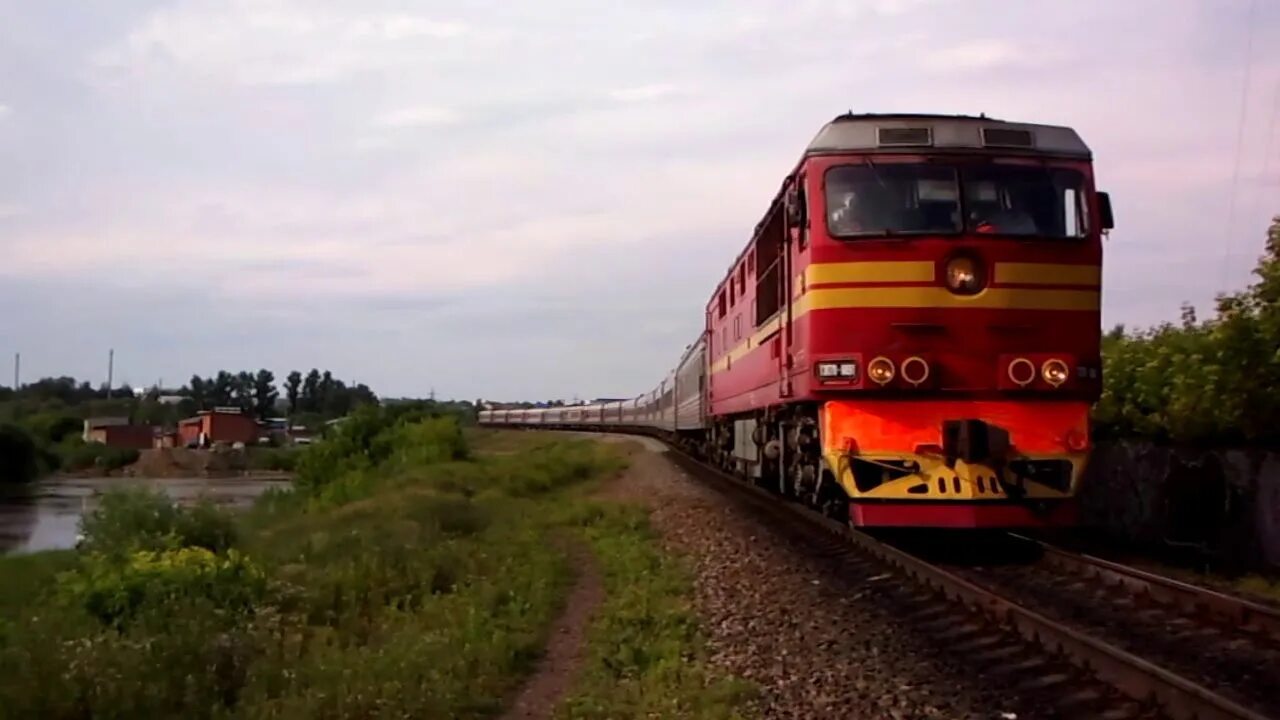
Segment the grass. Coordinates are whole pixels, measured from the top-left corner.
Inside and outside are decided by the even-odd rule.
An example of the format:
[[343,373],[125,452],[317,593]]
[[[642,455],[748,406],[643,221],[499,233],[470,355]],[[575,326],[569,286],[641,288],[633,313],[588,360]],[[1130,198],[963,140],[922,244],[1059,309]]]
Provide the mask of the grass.
[[0,623],[16,617],[38,600],[40,596],[55,580],[58,574],[72,568],[76,562],[76,555],[73,551],[61,550],[50,550],[41,552],[0,556]]
[[1280,603],[1280,578],[1257,575],[1247,575],[1232,582],[1240,592],[1256,596],[1272,603]]
[[713,720],[741,717],[746,703],[754,694],[754,687],[715,672],[708,663],[704,637],[690,604],[692,585],[689,572],[681,561],[660,551],[645,513],[637,507],[585,504],[580,506],[585,535],[602,565],[608,599],[591,629],[588,662],[581,684],[561,706],[557,715],[564,720],[619,718],[695,718]]
[[212,505],[180,510],[141,490],[110,497],[85,523],[85,550],[0,560],[0,643],[0,717],[81,718],[177,716],[191,718],[494,717],[533,668],[573,578],[573,568],[552,538],[576,531],[597,552],[610,596],[593,629],[584,680],[561,709],[561,717],[731,717],[741,688],[711,675],[688,601],[689,580],[679,563],[660,552],[639,509],[604,506],[586,499],[595,482],[617,473],[622,462],[604,446],[534,433],[459,433],[437,419],[380,414],[347,424],[351,433],[299,460],[309,475],[294,491],[270,491],[248,512],[233,519]]

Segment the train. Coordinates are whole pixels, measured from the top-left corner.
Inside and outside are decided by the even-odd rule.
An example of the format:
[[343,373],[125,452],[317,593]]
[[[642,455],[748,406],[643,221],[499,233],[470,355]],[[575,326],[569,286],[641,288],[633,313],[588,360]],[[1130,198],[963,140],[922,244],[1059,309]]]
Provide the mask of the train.
[[639,432],[655,435],[722,470],[861,528],[1049,528],[1076,524],[1078,495],[1091,451],[1089,410],[1101,393],[1102,245],[1114,223],[1109,195],[1096,188],[1091,150],[1072,127],[961,115],[849,113],[825,123],[805,149],[703,307],[703,329],[657,386],[635,398],[562,407],[488,408],[478,418],[484,426]]

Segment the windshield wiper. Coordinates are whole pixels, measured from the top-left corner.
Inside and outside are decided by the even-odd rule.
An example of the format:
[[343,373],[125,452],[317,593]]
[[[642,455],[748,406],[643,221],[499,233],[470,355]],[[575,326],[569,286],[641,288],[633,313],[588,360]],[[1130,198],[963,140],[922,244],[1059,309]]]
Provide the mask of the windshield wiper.
[[877,165],[869,158],[865,158],[865,162],[872,171],[877,182],[883,189],[888,189],[888,187],[884,180],[878,171]]

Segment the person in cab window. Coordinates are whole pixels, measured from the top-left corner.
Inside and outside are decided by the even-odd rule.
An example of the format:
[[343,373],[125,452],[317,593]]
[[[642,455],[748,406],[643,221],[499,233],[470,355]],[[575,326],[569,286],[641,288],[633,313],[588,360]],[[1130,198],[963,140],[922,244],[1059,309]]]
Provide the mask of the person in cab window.
[[837,195],[838,202],[829,210],[831,231],[837,235],[853,234],[865,231],[859,215],[859,208],[860,198],[854,189],[850,188]]
[[969,210],[968,227],[972,232],[986,234],[1033,235],[1039,232],[1035,222],[1029,214],[1013,207],[1006,207],[998,190],[989,186],[979,185],[970,189],[967,205]]
[[839,201],[834,209],[830,211],[831,229],[835,235],[846,235],[868,233],[890,233],[902,230],[901,220],[892,205],[894,199],[891,192],[877,183],[860,183],[851,186],[845,191],[837,195]]

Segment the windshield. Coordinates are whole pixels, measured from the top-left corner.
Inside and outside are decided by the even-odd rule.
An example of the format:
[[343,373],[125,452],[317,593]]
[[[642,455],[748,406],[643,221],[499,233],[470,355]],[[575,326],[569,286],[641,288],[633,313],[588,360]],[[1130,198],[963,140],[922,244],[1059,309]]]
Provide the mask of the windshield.
[[903,234],[954,234],[964,230],[972,233],[1056,238],[1079,238],[1086,232],[1083,211],[1083,174],[1070,169],[1007,165],[952,166],[920,163],[875,164],[869,161],[865,164],[833,167],[826,173],[825,182],[829,231],[835,237],[876,236]]

